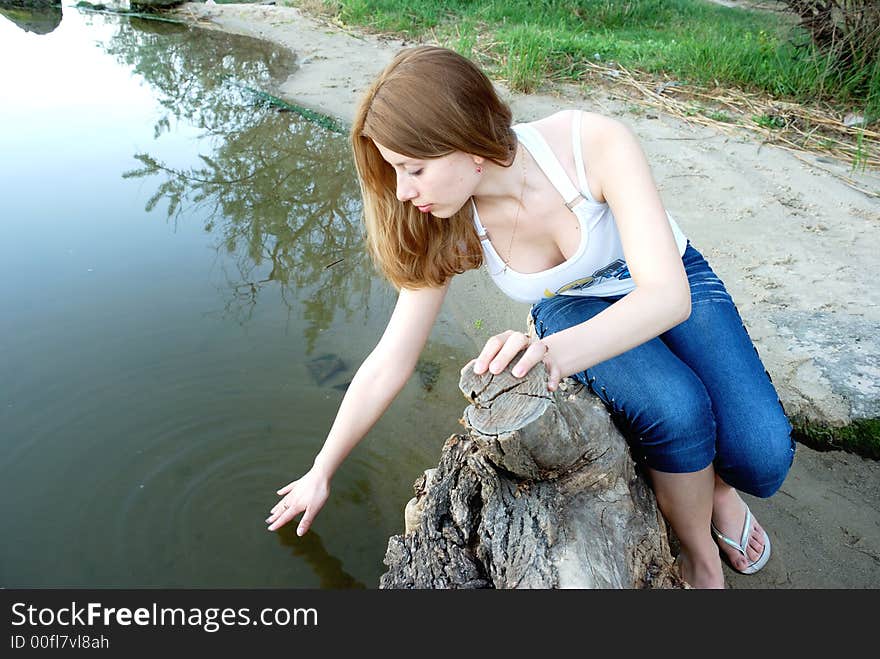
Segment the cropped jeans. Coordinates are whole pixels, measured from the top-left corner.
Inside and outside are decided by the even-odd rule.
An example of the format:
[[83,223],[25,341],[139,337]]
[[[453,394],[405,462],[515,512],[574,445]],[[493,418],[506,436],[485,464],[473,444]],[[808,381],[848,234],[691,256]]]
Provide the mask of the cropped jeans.
[[[661,472],[682,473],[699,471],[714,463],[715,472],[729,485],[754,496],[769,497],[780,487],[792,464],[795,448],[790,424],[770,378],[722,281],[717,277],[701,254],[689,243],[682,257],[691,289],[691,313],[688,319],[654,339],[573,375],[601,399],[629,443],[635,460]],[[541,338],[586,321],[623,297],[554,296],[540,301],[531,308],[537,334]]]

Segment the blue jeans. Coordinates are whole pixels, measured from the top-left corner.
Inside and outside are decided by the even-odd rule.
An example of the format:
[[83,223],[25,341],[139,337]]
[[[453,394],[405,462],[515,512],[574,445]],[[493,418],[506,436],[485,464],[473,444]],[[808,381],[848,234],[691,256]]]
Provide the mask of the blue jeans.
[[[777,394],[728,292],[700,253],[689,243],[682,258],[691,288],[691,313],[688,319],[658,337],[572,376],[590,388],[603,402],[630,445],[635,460],[661,472],[682,473],[698,471],[713,463],[717,474],[731,486],[758,497],[769,497],[780,487],[792,464],[795,448],[790,425]],[[536,331],[542,338],[590,319],[623,296],[603,298],[559,295],[542,300],[531,308]]]

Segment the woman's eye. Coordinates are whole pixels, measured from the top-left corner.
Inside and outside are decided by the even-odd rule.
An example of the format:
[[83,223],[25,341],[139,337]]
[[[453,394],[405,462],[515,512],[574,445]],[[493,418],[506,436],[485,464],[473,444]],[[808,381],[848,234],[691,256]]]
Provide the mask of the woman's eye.
[[408,173],[412,176],[418,176],[423,173],[423,169],[419,169]]

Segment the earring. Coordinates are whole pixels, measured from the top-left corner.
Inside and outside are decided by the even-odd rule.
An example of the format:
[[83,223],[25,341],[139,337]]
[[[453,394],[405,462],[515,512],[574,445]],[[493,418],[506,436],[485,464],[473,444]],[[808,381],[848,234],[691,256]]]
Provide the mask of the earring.
[[479,175],[483,171],[481,166],[477,166],[476,169],[476,171]]

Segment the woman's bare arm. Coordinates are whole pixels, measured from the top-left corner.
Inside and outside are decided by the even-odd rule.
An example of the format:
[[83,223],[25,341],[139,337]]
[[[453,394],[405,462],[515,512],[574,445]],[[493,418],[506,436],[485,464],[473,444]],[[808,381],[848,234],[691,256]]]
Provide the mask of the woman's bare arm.
[[386,329],[377,345],[358,370],[348,389],[323,447],[315,459],[315,465],[330,478],[351,450],[379,419],[411,376],[444,300],[448,285],[441,288],[428,288],[416,290],[402,289]]
[[690,291],[686,274],[668,219],[646,158],[636,138],[625,125],[613,119],[592,115],[584,120],[592,122],[590,129],[582,132],[592,169],[598,174],[602,194],[612,210],[620,234],[626,262],[637,288],[608,308],[587,321],[544,339],[564,376],[571,375],[624,352],[657,336],[685,320],[690,315]]
[[333,475],[347,456],[378,420],[404,386],[412,373],[441,307],[448,287],[448,283],[443,287],[414,290],[402,289],[386,329],[377,345],[361,365],[348,388],[328,435],[311,468],[303,477],[278,490],[282,498],[271,511],[267,522],[271,531],[278,529],[300,513],[305,512],[297,530],[298,535],[304,535],[329,495],[329,484]]
[[[532,343],[512,371],[515,376],[522,376],[539,362],[544,361],[550,375],[547,388],[554,389],[561,378],[574,374],[622,353],[655,337],[687,319],[690,313],[690,290],[682,261],[658,191],[645,156],[636,138],[625,125],[611,118],[586,113],[583,121],[582,144],[586,161],[597,175],[602,195],[611,208],[621,237],[625,258],[637,289],[589,320]],[[475,372],[500,372],[530,342],[522,333],[508,331],[489,340],[474,365]]]

